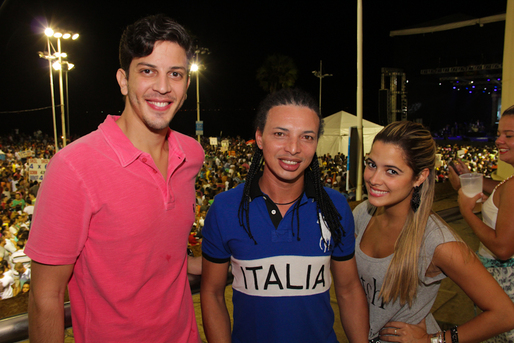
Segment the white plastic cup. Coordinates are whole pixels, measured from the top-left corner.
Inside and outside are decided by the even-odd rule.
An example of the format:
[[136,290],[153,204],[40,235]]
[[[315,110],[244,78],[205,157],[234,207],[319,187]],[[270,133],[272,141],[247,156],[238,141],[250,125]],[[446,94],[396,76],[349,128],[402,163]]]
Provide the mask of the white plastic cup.
[[[475,196],[483,191],[483,175],[480,173],[466,173],[459,175],[461,187],[463,192],[466,196],[471,198]],[[477,202],[481,202],[481,199],[478,199]]]

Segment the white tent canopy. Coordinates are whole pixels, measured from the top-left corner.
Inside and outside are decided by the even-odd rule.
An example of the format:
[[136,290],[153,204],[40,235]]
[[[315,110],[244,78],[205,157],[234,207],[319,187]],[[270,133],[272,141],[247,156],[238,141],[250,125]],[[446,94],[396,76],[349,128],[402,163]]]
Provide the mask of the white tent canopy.
[[[340,152],[345,155],[348,155],[348,145],[350,137],[350,133],[351,127],[357,127],[357,117],[344,111],[339,111],[339,112],[324,118],[324,133],[320,138],[318,143],[317,152],[318,156],[322,156],[327,153],[333,156]],[[363,128],[364,154],[369,153],[374,137],[383,127],[383,126],[374,123],[363,119]]]

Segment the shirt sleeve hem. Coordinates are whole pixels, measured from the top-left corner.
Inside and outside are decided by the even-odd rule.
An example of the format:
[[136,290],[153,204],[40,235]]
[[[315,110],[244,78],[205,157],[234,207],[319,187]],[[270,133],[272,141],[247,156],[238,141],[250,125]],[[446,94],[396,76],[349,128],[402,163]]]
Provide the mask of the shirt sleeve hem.
[[210,262],[220,264],[225,263],[230,261],[230,257],[226,258],[215,258],[208,255],[206,253],[202,252],[202,257],[203,257]]
[[76,257],[72,258],[62,258],[43,255],[36,252],[32,250],[26,248],[24,251],[27,256],[32,260],[37,262],[41,264],[52,265],[64,265],[75,264],[76,260]]
[[351,254],[343,256],[331,256],[332,259],[336,261],[345,261],[349,260],[354,257],[355,253],[356,252],[352,252]]

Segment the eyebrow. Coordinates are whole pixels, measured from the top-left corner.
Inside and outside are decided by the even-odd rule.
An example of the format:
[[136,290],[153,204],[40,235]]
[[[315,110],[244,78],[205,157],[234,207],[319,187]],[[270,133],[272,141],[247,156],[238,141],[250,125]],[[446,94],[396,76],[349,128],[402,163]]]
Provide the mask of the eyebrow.
[[[289,129],[277,126],[278,127],[273,128],[276,129],[277,129],[285,131],[290,131]],[[302,132],[303,133],[310,133],[315,134],[317,133],[313,130],[307,130]]]
[[178,70],[176,69],[180,70],[187,71],[187,68],[180,66],[175,66],[168,69],[173,70]]
[[144,66],[152,68],[156,68],[158,67],[154,65],[149,63],[144,62],[140,62],[135,66],[137,67]]
[[390,168],[397,169],[399,171],[403,173],[403,170],[397,167],[398,166],[390,165],[385,165],[385,167]]
[[[136,66],[136,67],[145,66],[151,68],[157,69],[158,67],[155,65],[149,63],[143,62],[139,62]],[[177,69],[185,71],[188,70],[185,67],[181,66],[172,66],[174,67],[170,67],[169,70],[177,70]]]
[[[392,168],[397,170],[403,173],[404,171],[398,167],[394,165],[385,165],[384,167],[388,168]],[[369,157],[364,160],[366,161],[371,161],[376,164],[376,162],[371,158]]]

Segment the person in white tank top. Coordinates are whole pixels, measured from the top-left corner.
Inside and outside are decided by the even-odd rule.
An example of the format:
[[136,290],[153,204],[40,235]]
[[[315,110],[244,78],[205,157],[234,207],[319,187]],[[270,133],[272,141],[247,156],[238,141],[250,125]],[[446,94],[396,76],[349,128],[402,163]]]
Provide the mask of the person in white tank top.
[[[511,176],[500,183],[485,177],[483,181],[483,190],[489,197],[479,194],[472,198],[465,196],[460,188],[459,174],[469,172],[468,168],[462,161],[458,161],[454,169],[450,168],[449,178],[454,188],[459,191],[458,201],[461,214],[480,241],[478,255],[482,263],[514,302],[514,181],[510,181]],[[510,106],[503,114],[499,122],[497,137],[495,143],[498,149],[500,160],[514,166],[514,106]],[[489,342],[514,342],[514,329],[486,341]],[[482,220],[473,213],[473,209],[477,200],[482,197],[485,201],[482,207]]]

